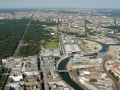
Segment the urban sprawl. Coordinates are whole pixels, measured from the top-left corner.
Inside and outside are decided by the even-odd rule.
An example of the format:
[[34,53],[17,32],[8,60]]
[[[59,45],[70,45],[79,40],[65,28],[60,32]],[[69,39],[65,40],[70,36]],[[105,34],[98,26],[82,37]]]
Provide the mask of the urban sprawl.
[[[106,13],[101,13],[96,10],[86,9],[80,9],[74,10],[70,9],[62,10],[53,9],[51,10],[39,10],[27,12],[14,12],[14,14],[10,13],[0,13],[0,20],[11,20],[30,19],[27,26],[22,38],[19,42],[15,50],[14,51],[13,55],[5,58],[1,58],[0,72],[1,76],[0,82],[1,86],[0,85],[1,90],[81,90],[77,89],[77,85],[82,90],[120,90],[120,46],[119,47],[120,41],[120,18],[116,16],[116,17],[110,15]],[[24,56],[23,57],[18,54],[22,46],[27,46],[30,42],[24,43],[24,38],[29,30],[30,25],[31,26],[32,21],[45,22],[49,23],[52,22],[56,23],[56,25],[45,24],[41,26],[43,30],[49,31],[48,33],[44,32],[42,33],[49,36],[53,39],[38,41],[41,43],[39,52],[36,55]],[[108,12],[111,10],[104,10],[104,12]],[[0,23],[1,26],[4,23]],[[35,25],[39,27],[39,24]]]

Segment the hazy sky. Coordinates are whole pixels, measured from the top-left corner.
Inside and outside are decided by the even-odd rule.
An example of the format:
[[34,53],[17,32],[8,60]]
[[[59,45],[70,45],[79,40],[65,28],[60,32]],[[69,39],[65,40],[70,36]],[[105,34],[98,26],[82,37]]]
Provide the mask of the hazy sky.
[[0,8],[120,8],[120,0],[0,0]]

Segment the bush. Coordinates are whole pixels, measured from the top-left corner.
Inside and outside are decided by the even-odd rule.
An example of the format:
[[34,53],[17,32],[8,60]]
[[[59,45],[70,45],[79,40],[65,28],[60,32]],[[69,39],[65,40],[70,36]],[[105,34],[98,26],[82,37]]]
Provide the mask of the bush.
[[97,79],[90,79],[89,82],[97,82]]
[[23,79],[20,79],[20,81],[23,81]]
[[55,57],[55,60],[59,60],[61,58],[59,57]]
[[60,58],[61,57],[55,57],[55,59],[54,63],[57,63]]
[[15,90],[15,88],[14,87],[10,87],[10,90]]
[[79,75],[79,69],[76,69],[76,74]]
[[96,59],[98,57],[94,56],[90,56],[92,57],[89,57],[89,59]]

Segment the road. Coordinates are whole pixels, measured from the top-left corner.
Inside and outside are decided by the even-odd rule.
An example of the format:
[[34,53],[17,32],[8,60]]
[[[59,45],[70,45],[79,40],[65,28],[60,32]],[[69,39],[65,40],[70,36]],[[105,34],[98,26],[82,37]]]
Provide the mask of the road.
[[5,67],[8,68],[13,68],[16,62],[15,61],[11,61],[7,63],[6,63]]
[[22,47],[23,39],[24,37],[30,24],[33,16],[34,14],[34,12],[33,12],[28,23],[23,35],[20,41],[19,42],[18,46],[17,47],[14,51],[13,56],[16,57],[18,52],[19,52],[21,45]]
[[62,39],[62,36],[59,36],[59,42],[62,53],[62,55],[65,55],[66,54],[64,46]]

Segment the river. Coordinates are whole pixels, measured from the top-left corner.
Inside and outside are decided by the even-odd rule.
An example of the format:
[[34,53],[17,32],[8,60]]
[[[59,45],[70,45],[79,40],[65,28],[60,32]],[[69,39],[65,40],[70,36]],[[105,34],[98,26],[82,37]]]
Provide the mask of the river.
[[[59,73],[62,79],[72,87],[76,90],[85,90],[83,89],[77,84],[72,80],[71,79],[68,73]],[[68,63],[69,59],[70,58],[67,58],[63,60],[63,62],[62,60],[58,66],[58,70],[63,70],[67,68],[65,68],[67,63]]]
[[[68,83],[71,87],[73,87],[75,90],[84,90],[82,87],[79,86],[79,85],[74,82],[73,80],[72,81],[68,73],[59,73],[61,77],[65,82]],[[66,66],[69,61],[69,58],[67,58],[60,62],[60,64],[58,65],[58,70],[63,70],[66,69]],[[106,45],[107,44],[101,43],[102,42],[94,41],[100,44],[103,48],[100,50],[100,52],[106,52],[109,46],[109,45]],[[91,55],[93,56],[93,55],[95,55],[95,54],[91,54],[89,55],[90,57]],[[88,56],[88,55],[87,55]]]
[[119,41],[120,41],[120,38],[116,36],[112,35],[107,35],[109,34],[105,35],[106,37],[116,39]]
[[[68,73],[59,73],[62,79],[72,87],[76,90],[85,90],[77,84],[72,80],[71,79]],[[69,58],[64,59],[63,62],[62,60],[58,66],[58,70],[62,70],[66,69],[66,66],[69,61]],[[113,45],[111,44],[112,45],[102,43],[102,42],[97,41],[93,41],[99,43],[102,47],[102,49],[98,52],[106,52],[108,50],[109,46]],[[115,37],[117,36],[107,35],[107,37],[117,39],[120,41],[120,38]],[[87,56],[91,56],[92,55],[92,56],[97,54],[88,54]]]

